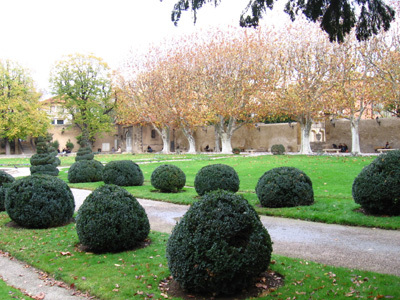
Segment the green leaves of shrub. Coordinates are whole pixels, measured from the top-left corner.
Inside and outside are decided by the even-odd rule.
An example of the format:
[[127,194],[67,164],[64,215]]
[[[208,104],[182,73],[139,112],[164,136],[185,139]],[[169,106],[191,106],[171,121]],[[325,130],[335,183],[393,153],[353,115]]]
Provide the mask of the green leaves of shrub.
[[14,177],[10,175],[4,171],[0,170],[0,211],[4,211],[5,209],[5,197],[6,189],[9,185],[11,183],[15,181]]
[[75,207],[74,197],[68,185],[62,180],[54,176],[38,174],[22,178],[12,183],[7,190],[5,204],[6,210],[11,219],[21,226],[29,228],[46,228],[64,225],[65,223],[69,222],[73,215]]
[[391,151],[377,157],[372,163],[364,168],[355,179],[352,186],[352,194],[355,202],[359,204],[369,213],[381,215],[385,214],[390,215],[400,215],[400,151]]
[[138,245],[146,239],[150,230],[150,225],[145,211],[136,199],[128,192],[122,188],[114,185],[104,185],[96,190],[87,197],[82,205],[79,209],[76,219],[76,226],[79,239],[82,244],[89,247],[92,251],[99,252],[113,252],[131,249]]
[[112,161],[108,163],[104,168],[103,173],[103,181],[107,184],[114,184],[120,186],[139,186],[143,185],[144,179],[143,173],[138,165],[132,161],[128,160],[121,160],[117,161]]
[[274,208],[281,207],[290,207],[304,205],[311,205],[314,201],[314,196],[311,179],[302,171],[293,167],[277,167],[266,172],[260,177],[256,186],[256,194],[262,206]]
[[103,173],[103,169],[104,167],[101,162],[94,160],[78,160],[72,165],[68,171],[68,179],[70,183],[91,182],[95,182],[102,181]]
[[159,190],[162,192],[176,192],[182,189],[185,185],[186,181],[186,177],[183,171],[179,168],[173,165],[161,165],[155,169],[152,173],[151,178],[151,183],[154,188]]
[[230,191],[236,193],[239,189],[240,181],[238,175],[234,169],[230,166],[222,164],[212,164],[214,165],[209,165],[202,168],[199,171],[196,175],[194,183],[196,192],[201,196],[208,192],[220,189]]
[[263,226],[257,214],[243,197],[226,191],[219,190],[205,194],[200,201],[194,203],[175,227],[167,243],[167,253],[168,265],[174,279],[185,289],[192,292],[223,294],[232,294],[247,287],[258,274],[267,270],[271,258],[272,246],[270,237],[267,231]]
[[273,144],[271,148],[271,153],[272,151],[273,155],[282,155],[284,154],[286,149],[285,148],[282,144]]

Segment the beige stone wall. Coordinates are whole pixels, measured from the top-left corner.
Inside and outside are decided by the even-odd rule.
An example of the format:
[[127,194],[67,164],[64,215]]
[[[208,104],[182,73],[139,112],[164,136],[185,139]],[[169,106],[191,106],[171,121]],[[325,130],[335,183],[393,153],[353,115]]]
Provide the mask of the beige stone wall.
[[[288,151],[297,151],[299,139],[299,128],[295,122],[291,128],[286,122],[281,124],[259,124],[257,127],[253,125],[249,126],[244,126],[238,129],[234,134],[232,138],[232,148],[248,149],[252,149],[264,151],[269,151],[272,145],[277,144],[283,144]],[[215,148],[215,133],[213,125],[206,128],[198,129],[194,135],[196,142],[196,151],[201,152],[203,151],[208,144],[211,150]],[[179,145],[180,150],[187,150],[188,146],[188,143],[186,138],[180,130],[175,133],[175,145]]]
[[[292,128],[286,123],[280,124],[260,124],[257,126],[243,126],[235,132],[232,141],[232,148],[251,149],[269,151],[273,144],[283,144],[288,152],[297,152],[300,144],[300,126],[294,122]],[[154,151],[158,152],[162,150],[163,146],[162,140],[158,133],[152,136],[153,127],[149,126],[131,126],[123,127],[117,126],[114,133],[105,134],[101,137],[98,137],[93,147],[93,151],[100,149],[104,152],[111,152],[113,146],[116,150],[119,146],[123,152],[141,153],[146,151],[149,144]],[[392,148],[400,148],[400,119],[389,118],[385,119],[380,119],[380,125],[374,120],[362,120],[360,126],[360,138],[361,152],[366,153],[372,153],[376,147],[383,147],[388,140]],[[351,139],[350,122],[347,120],[335,120],[335,128],[328,120],[325,125],[326,142],[322,143],[321,148],[331,148],[333,144],[346,143],[351,150]],[[53,140],[59,140],[61,151],[69,138],[75,145],[73,151],[76,152],[79,148],[75,137],[80,133],[79,129],[75,127],[68,130],[66,125],[55,125],[48,131],[53,134]],[[198,129],[194,135],[196,142],[196,150],[201,153],[207,145],[213,150],[215,146],[215,135],[213,126],[208,126],[210,127]],[[175,151],[178,146],[180,150],[184,151],[188,149],[188,143],[183,133],[179,130],[173,130],[171,133],[171,140]]]
[[[77,152],[80,147],[77,142],[76,138],[81,132],[78,127],[73,127],[69,128],[68,126],[64,125],[54,125],[50,127],[49,131],[53,136],[53,141],[57,140],[60,145],[60,151],[65,147],[68,140],[69,140],[75,145],[71,152]],[[111,152],[112,147],[118,147],[118,143],[116,141],[118,137],[116,133],[112,132],[113,133],[106,133],[97,136],[96,141],[92,148],[92,150],[96,152],[99,148],[104,152]]]
[[53,141],[58,141],[60,145],[60,151],[62,151],[62,149],[66,147],[66,144],[69,138],[74,145],[74,149],[73,147],[72,151],[75,152],[79,149],[79,146],[75,137],[79,135],[80,134],[80,130],[76,127],[74,127],[70,129],[68,129],[67,125],[53,125],[49,128],[48,132],[53,135]]
[[[362,153],[373,153],[375,148],[382,147],[386,144],[387,140],[392,148],[400,149],[400,119],[396,118],[385,118],[380,120],[380,126],[375,119],[361,120],[359,129],[360,135],[360,145]],[[346,120],[336,120],[334,128],[330,122],[326,122],[325,129],[326,127],[326,144],[330,149],[333,144],[346,143],[351,150],[351,136],[350,121]]]

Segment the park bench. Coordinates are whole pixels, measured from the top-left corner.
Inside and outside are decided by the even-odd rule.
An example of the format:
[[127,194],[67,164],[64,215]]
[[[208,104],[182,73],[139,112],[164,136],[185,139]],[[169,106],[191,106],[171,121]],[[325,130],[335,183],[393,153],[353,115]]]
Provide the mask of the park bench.
[[379,152],[379,153],[383,153],[389,151],[394,151],[399,149],[392,149],[380,148],[375,150]]
[[247,152],[251,154],[252,154],[257,150],[255,149],[246,149],[245,152]]
[[323,149],[323,150],[325,154],[329,153],[333,152],[332,153],[334,152],[338,154],[341,152],[341,149],[337,148],[338,149],[331,148],[333,149]]

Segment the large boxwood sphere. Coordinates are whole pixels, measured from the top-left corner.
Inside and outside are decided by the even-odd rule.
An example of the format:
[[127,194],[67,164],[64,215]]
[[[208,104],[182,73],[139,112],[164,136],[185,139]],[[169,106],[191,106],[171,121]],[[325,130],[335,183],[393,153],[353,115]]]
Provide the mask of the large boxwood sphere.
[[175,227],[167,243],[166,254],[170,271],[173,277],[180,285],[184,289],[190,292],[218,294],[233,294],[249,286],[255,277],[268,268],[270,261],[272,249],[272,243],[269,235],[255,211],[242,196],[221,190],[205,194],[200,201],[194,203]]
[[5,209],[5,194],[7,186],[9,186],[9,184],[15,181],[14,177],[2,170],[0,170],[0,211],[4,211]]
[[132,161],[128,160],[120,160],[118,161],[112,161],[106,164],[103,171],[103,181],[107,184],[114,184],[120,186],[139,186],[143,185],[144,179],[143,173],[138,165]]
[[39,174],[22,178],[13,182],[7,190],[5,204],[6,210],[11,219],[21,226],[29,228],[46,228],[64,225],[72,219],[75,207],[74,197],[68,185],[62,180],[56,177],[48,175]]
[[230,166],[222,164],[214,164],[203,167],[196,175],[194,184],[196,192],[200,195],[203,195],[208,192],[220,189],[230,191],[236,193],[239,189],[240,181],[238,175],[234,169]]
[[282,207],[290,207],[304,205],[310,205],[314,203],[314,196],[311,179],[302,171],[293,167],[278,167],[265,172],[259,179],[256,188],[256,193],[260,202],[263,207],[269,207],[273,208]]
[[154,188],[159,190],[162,192],[176,192],[182,189],[185,185],[186,181],[186,177],[184,173],[181,169],[176,166],[172,165],[161,165],[156,168],[153,172],[151,176],[151,183]]
[[131,249],[138,245],[146,239],[150,230],[150,225],[145,211],[136,199],[128,192],[122,188],[114,185],[104,185],[96,190],[87,197],[78,211],[76,222],[77,233],[81,244],[89,247],[92,251],[99,252],[113,252]]
[[102,181],[103,171],[104,166],[101,162],[94,160],[80,160],[73,163],[68,171],[68,179],[70,183],[91,182],[95,182]]
[[352,186],[352,194],[356,203],[360,204],[365,211],[372,214],[385,215],[400,215],[400,151],[391,151],[377,157],[371,164],[363,168],[363,169],[355,179]]

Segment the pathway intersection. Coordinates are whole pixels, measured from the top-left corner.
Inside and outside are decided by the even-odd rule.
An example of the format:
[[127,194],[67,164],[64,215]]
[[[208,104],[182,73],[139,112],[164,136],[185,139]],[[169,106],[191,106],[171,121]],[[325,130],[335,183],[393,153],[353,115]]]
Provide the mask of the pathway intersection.
[[[261,220],[270,234],[273,242],[274,253],[286,256],[308,260],[324,264],[377,272],[400,276],[400,230],[386,230],[327,224],[290,219],[261,216]],[[0,252],[0,277],[10,285],[26,290],[29,294],[37,296],[44,295],[46,300],[71,300],[88,299],[81,295],[75,294],[73,290],[66,289],[61,283],[49,280],[39,271],[7,256],[6,254]],[[138,199],[148,215],[152,230],[169,233],[178,220],[187,212],[188,206],[143,199]],[[86,190],[72,189],[75,199],[77,210],[84,200],[91,192]],[[29,168],[21,168],[17,169],[9,169],[10,174],[16,177],[29,175]]]

